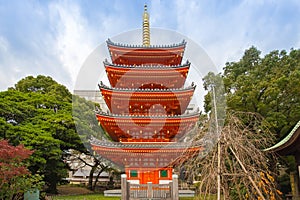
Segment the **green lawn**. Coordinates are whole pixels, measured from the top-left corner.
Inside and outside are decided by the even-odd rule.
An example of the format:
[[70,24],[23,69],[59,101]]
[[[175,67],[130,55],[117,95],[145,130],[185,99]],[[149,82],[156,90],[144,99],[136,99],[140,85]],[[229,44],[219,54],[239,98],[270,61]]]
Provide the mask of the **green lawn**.
[[101,194],[90,194],[88,195],[68,195],[58,196],[52,197],[52,200],[103,200],[101,199],[106,200],[120,200],[120,198],[118,197],[105,197]]
[[[120,200],[120,197],[105,197],[101,194],[94,194],[90,195],[74,195],[62,196],[58,196],[52,197],[52,200]],[[187,197],[183,197],[179,199],[182,200],[192,200],[195,198]]]

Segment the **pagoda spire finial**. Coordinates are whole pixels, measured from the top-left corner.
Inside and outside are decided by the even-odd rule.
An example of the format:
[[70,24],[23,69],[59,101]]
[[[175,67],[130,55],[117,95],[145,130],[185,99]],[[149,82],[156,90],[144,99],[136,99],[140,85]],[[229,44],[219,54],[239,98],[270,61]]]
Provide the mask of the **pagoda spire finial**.
[[147,6],[145,3],[144,7],[143,20],[143,46],[150,46],[150,34],[149,19],[149,15],[147,11]]

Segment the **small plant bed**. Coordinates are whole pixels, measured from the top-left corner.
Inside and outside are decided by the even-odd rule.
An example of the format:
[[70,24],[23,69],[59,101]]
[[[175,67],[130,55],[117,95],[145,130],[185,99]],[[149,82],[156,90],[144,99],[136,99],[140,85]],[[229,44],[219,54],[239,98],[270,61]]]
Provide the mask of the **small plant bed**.
[[94,194],[94,192],[89,190],[85,187],[74,185],[63,185],[58,187],[58,194],[61,195],[79,195]]

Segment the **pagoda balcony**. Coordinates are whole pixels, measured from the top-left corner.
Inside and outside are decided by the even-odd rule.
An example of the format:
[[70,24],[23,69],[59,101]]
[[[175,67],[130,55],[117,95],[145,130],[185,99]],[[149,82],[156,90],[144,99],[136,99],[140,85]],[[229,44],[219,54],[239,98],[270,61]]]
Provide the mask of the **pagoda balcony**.
[[127,45],[123,44],[115,43],[108,39],[107,44],[111,58],[112,62],[119,65],[147,65],[151,64],[158,65],[180,65],[182,61],[183,56],[186,44],[186,41],[183,40],[180,44],[166,45],[152,45],[148,46],[138,45]]
[[115,88],[110,88],[106,86],[101,83],[99,86],[102,95],[111,113],[124,115],[128,114],[149,115],[159,114],[170,115],[179,115],[185,113],[186,110],[193,96],[194,92],[196,86],[192,82],[192,85],[186,88],[172,89],[137,89]]
[[188,114],[171,116],[169,115],[154,115],[150,116],[132,115],[127,115],[111,114],[100,111],[96,113],[97,119],[102,126],[105,131],[110,137],[113,141],[120,142],[150,142],[154,143],[158,142],[175,142],[179,140],[186,135],[191,134],[195,131],[196,125],[199,119],[199,113],[197,112]]
[[111,64],[106,61],[105,60],[104,64],[108,78],[112,87],[125,88],[135,88],[152,89],[159,88],[157,89],[176,88],[181,88],[184,84],[187,77],[190,66],[190,64],[187,60],[186,64],[174,66],[154,65],[130,65],[132,66],[124,65],[119,65]]
[[187,159],[192,156],[199,153],[204,149],[202,145],[194,145],[190,142],[186,143],[182,143],[178,142],[174,143],[123,143],[104,141],[101,141],[95,138],[91,138],[91,144],[92,150],[98,152],[103,157],[122,167],[127,166],[125,167],[154,168],[161,168],[169,166],[180,160]]

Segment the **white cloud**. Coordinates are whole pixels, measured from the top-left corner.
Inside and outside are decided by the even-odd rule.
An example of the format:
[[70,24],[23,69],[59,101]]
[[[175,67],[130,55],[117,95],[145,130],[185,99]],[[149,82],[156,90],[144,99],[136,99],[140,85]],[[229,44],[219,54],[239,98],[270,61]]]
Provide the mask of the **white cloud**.
[[8,48],[9,44],[7,40],[2,36],[0,36],[0,51],[3,53],[8,52]]
[[[19,80],[27,76],[31,75],[35,76],[40,74],[47,75],[54,77],[54,74],[60,71],[58,77],[65,76],[64,70],[60,70],[57,59],[53,56],[53,52],[51,46],[53,39],[52,35],[47,28],[47,14],[42,6],[37,3],[30,3],[21,1],[23,2],[13,2],[11,6],[7,6],[4,12],[0,13],[1,17],[4,17],[7,21],[0,20],[2,24],[8,23],[11,26],[1,26],[6,28],[0,29],[0,79],[0,90],[5,90],[9,87],[12,87]],[[25,8],[19,12],[11,12],[20,7]],[[33,8],[35,10],[29,10]]]
[[89,31],[88,23],[85,19],[81,14],[80,7],[76,4],[63,3],[53,3],[49,5],[49,10],[50,24],[55,28],[56,32],[55,40],[53,45],[52,50],[57,58],[60,62],[62,68],[63,68],[67,71],[71,78],[71,83],[68,83],[69,88],[73,90],[73,85],[77,76],[77,74],[82,64],[86,58],[92,50],[95,45],[93,42],[95,37],[92,31]]
[[14,52],[13,48],[8,40],[4,37],[0,35],[0,70],[0,91],[5,90],[9,87],[13,87],[16,82],[25,76],[30,75],[32,73],[28,70],[27,66],[34,66],[32,65],[31,65],[29,60],[26,60],[20,59],[18,54]]
[[[72,89],[79,69],[87,57],[97,45],[105,41],[108,37],[112,37],[122,32],[136,28],[141,28],[143,4],[137,3],[128,4],[128,1],[106,1],[96,4],[83,3],[71,1],[54,1],[46,3],[18,2],[7,8],[5,12],[0,13],[1,18],[10,20],[9,23],[0,19],[1,27],[7,27],[0,29],[0,89],[5,89],[27,75],[34,75],[43,74],[51,76],[56,80]],[[220,72],[226,61],[236,61],[241,57],[245,49],[252,45],[256,46],[265,53],[275,49],[284,49],[288,50],[292,47],[300,48],[300,25],[298,21],[300,14],[300,2],[296,0],[280,1],[267,0],[263,1],[228,1],[224,2],[207,0],[201,1],[192,0],[188,1],[181,0],[169,1],[153,0],[148,5],[149,9],[151,26],[175,30],[187,36],[202,46],[218,67]],[[16,8],[27,8],[13,14],[8,10]],[[14,23],[15,27],[7,26]],[[99,68],[102,63],[99,59]]]
[[[287,2],[267,1],[243,1],[234,3],[230,2],[222,3],[210,1],[192,1],[176,0],[175,8],[177,15],[177,30],[188,36],[204,48],[220,70],[227,61],[236,61],[240,59],[245,49],[252,45],[256,46],[265,53],[275,49],[281,49],[283,48],[288,50],[292,47],[299,47],[297,44],[298,40],[296,36],[300,30],[300,24],[291,19],[285,19],[289,16],[294,17],[299,16],[300,11],[299,8],[299,3],[294,2],[298,7],[293,8]],[[298,12],[290,12],[291,8]],[[171,8],[162,8],[166,10]]]
[[[0,72],[0,90],[6,89],[6,88],[7,83],[11,84],[11,82],[8,77],[10,77],[6,75],[8,74],[10,70],[4,67],[5,65],[5,63],[1,63],[0,66],[2,70]],[[8,53],[9,51],[9,44],[7,40],[2,36],[0,36],[0,56],[1,60],[7,59],[11,59],[8,57],[10,57]],[[3,88],[4,86],[5,88]]]
[[[100,44],[106,41],[108,38],[127,30],[126,24],[130,24],[130,20],[125,16],[123,11],[127,5],[115,3],[111,9],[113,12],[105,8],[101,8],[94,19],[88,18],[82,14],[82,9],[79,4],[67,2],[56,2],[49,5],[49,13],[51,25],[56,31],[55,41],[53,47],[53,52],[56,52],[56,56],[60,62],[62,67],[68,72],[72,80],[72,83],[66,83],[72,91],[78,74],[78,73],[84,62],[92,51]],[[99,68],[102,67],[102,61],[99,60]],[[97,24],[96,27],[91,24]],[[95,21],[100,23],[95,23]]]

